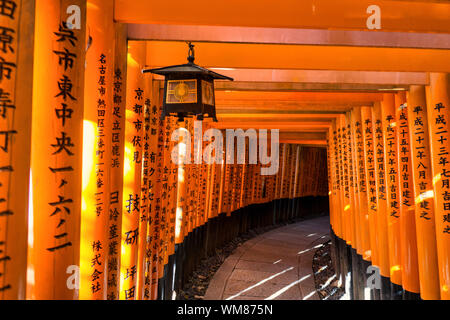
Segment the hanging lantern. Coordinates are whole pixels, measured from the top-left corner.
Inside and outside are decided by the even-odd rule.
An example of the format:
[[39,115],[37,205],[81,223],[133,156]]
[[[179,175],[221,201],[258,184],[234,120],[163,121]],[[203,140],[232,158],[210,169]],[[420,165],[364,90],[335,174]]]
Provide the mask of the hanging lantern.
[[156,69],[151,69],[143,70],[144,74],[148,72],[165,76],[163,107],[161,118],[163,120],[166,116],[176,114],[181,122],[185,117],[196,116],[198,120],[202,120],[205,116],[217,121],[216,117],[214,87],[214,80],[216,79],[233,81],[233,79],[201,67],[194,63],[194,46],[189,42],[188,63],[186,64],[170,66]]

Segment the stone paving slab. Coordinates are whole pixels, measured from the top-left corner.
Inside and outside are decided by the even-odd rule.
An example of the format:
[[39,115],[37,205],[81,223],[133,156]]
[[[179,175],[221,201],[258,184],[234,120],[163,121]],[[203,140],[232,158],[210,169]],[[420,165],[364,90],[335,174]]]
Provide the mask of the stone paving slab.
[[259,270],[267,272],[274,274],[278,273],[291,267],[295,267],[297,270],[297,266],[295,266],[291,264],[287,264],[282,261],[279,261],[281,262],[275,264],[270,262],[259,262],[243,260],[241,258],[235,266],[235,270]]
[[219,300],[231,298],[233,300],[261,300],[265,299],[284,300],[315,300],[319,299],[314,287],[314,277],[312,273],[312,259],[317,246],[329,240],[329,217],[321,217],[281,227],[260,235],[246,242],[236,249],[234,253],[228,257],[216,273],[210,283],[205,296],[205,300]]
[[[238,269],[234,270],[228,280],[236,280],[249,281],[255,283],[257,283],[273,276],[275,274],[272,272],[249,270]],[[277,276],[270,280],[271,283],[280,284],[285,284],[287,285],[298,280],[298,270],[293,267],[289,267],[281,271],[289,270],[284,273]]]

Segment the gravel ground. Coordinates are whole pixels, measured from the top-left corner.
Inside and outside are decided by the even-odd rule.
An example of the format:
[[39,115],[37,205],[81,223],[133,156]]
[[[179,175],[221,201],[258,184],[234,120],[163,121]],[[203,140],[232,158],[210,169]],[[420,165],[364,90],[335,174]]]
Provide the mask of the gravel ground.
[[331,241],[327,241],[319,248],[316,251],[313,258],[312,268],[313,268],[315,284],[317,292],[319,296],[322,300],[338,300],[342,297],[345,292],[344,288],[337,287],[337,279],[334,267],[331,256]]

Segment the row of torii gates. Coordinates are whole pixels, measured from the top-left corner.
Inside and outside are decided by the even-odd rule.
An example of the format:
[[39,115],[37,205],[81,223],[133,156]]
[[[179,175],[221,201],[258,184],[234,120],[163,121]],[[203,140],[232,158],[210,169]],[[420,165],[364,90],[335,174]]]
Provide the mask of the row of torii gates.
[[[0,247],[0,299],[173,299],[200,258],[243,231],[297,219],[309,213],[329,210],[340,274],[367,272],[363,269],[351,269],[357,264],[378,266],[386,298],[415,297],[449,300],[450,294],[450,166],[449,153],[450,35],[450,4],[440,1],[386,0],[300,1],[292,0],[251,2],[231,0],[213,5],[203,0],[162,2],[154,0],[0,0]],[[186,40],[196,45],[196,63],[234,78],[234,82],[216,81],[215,97],[218,122],[203,120],[203,134],[208,128],[227,129],[279,129],[279,169],[275,175],[261,176],[262,164],[208,163],[174,164],[170,152],[177,143],[171,140],[171,132],[181,127],[194,134],[194,119],[186,118],[182,123],[171,117],[161,120],[164,81],[159,76],[141,73],[143,69],[185,63]],[[354,288],[367,286],[354,280]],[[359,290],[354,289],[354,298],[360,298]],[[247,145],[244,159],[251,157]]]

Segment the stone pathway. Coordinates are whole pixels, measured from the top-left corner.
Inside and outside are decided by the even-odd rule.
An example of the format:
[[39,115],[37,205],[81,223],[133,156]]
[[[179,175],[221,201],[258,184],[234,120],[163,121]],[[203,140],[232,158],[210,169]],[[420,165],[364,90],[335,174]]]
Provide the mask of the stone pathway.
[[315,291],[314,278],[312,271],[312,261],[315,250],[323,243],[329,240],[329,216],[299,222],[275,229],[251,239],[236,249],[234,253],[228,257],[216,273],[210,283],[204,300],[317,300],[320,299]]

